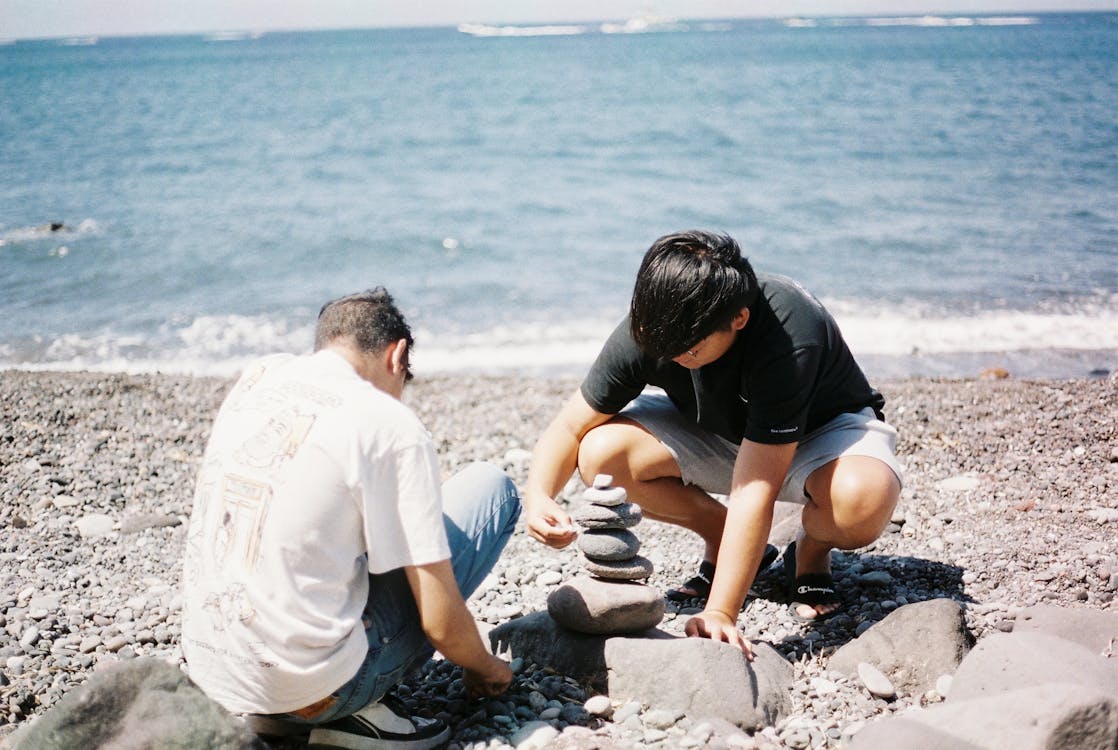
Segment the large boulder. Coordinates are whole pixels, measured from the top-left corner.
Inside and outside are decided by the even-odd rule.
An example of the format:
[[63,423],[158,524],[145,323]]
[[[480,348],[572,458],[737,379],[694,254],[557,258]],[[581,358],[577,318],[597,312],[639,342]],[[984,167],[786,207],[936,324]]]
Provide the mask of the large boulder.
[[23,750],[74,750],[78,748],[159,748],[163,750],[244,750],[264,747],[241,723],[198,689],[179,668],[157,659],[141,658],[117,664],[98,672],[80,686],[69,693],[14,739],[14,746]]
[[901,606],[857,638],[836,651],[829,661],[829,668],[855,677],[860,662],[870,663],[884,673],[898,690],[910,694],[920,694],[934,688],[936,680],[944,674],[953,674],[961,661],[973,645],[973,637],[966,625],[964,612],[960,604],[950,599],[937,599]]
[[496,626],[489,635],[493,652],[525,659],[591,685],[615,701],[638,701],[652,708],[683,711],[693,718],[708,717],[724,719],[742,728],[755,729],[774,724],[791,711],[790,692],[793,679],[793,667],[767,644],[755,644],[755,658],[751,663],[733,646],[707,639],[677,637],[656,629],[629,636],[599,636],[576,633],[560,626],[546,612],[539,612]]
[[1074,642],[1035,631],[995,633],[982,639],[963,661],[954,675],[948,701],[955,702],[1015,691],[1021,688],[1056,683],[1065,683],[1098,690],[1118,701],[1118,659],[1109,659]]
[[919,748],[923,750],[996,750],[1012,748],[1016,750],[1114,750],[1118,745],[1118,700],[1100,691],[1068,683],[1050,683],[997,694],[988,697],[948,703],[871,723],[854,737],[850,750],[894,750],[898,748]]
[[754,730],[773,725],[792,711],[790,695],[794,669],[779,653],[763,642],[754,645],[754,658],[750,663],[738,648],[725,643],[702,638],[639,639],[633,638],[609,638],[604,649],[608,673],[607,691],[612,699],[620,701],[639,701],[660,708],[681,710],[691,718],[715,717],[727,720],[744,729]]

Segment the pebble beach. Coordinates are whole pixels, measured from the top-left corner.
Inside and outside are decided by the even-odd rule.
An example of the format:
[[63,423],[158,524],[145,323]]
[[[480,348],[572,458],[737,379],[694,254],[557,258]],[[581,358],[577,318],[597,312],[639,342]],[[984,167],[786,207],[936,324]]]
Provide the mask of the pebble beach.
[[[761,576],[739,622],[748,638],[771,645],[794,666],[793,715],[751,736],[723,722],[649,709],[637,703],[615,704],[546,666],[514,660],[515,680],[507,695],[487,701],[467,700],[454,665],[434,659],[399,691],[401,699],[450,722],[457,750],[515,747],[524,728],[548,725],[571,747],[618,748],[654,747],[841,748],[868,722],[942,700],[935,692],[882,699],[856,681],[827,670],[827,656],[900,606],[938,597],[963,603],[973,635],[1010,629],[1018,611],[1040,603],[1118,612],[1118,377],[1093,379],[1032,381],[1009,378],[917,379],[875,383],[887,398],[886,416],[900,431],[898,452],[906,471],[902,500],[886,533],[871,547],[833,556],[836,584],[845,604],[840,614],[814,626],[797,623],[788,611],[778,566]],[[141,656],[180,662],[180,570],[193,484],[211,422],[231,380],[187,376],[0,371],[0,680],[0,744],[104,665]],[[418,378],[404,396],[433,434],[445,473],[477,459],[494,462],[523,487],[533,441],[578,382],[570,378],[464,377]],[[548,592],[582,570],[577,549],[551,550],[529,539],[521,527],[470,606],[483,629],[545,609]],[[665,591],[694,575],[702,552],[697,539],[678,529],[646,520],[641,527],[641,552],[656,566],[649,583]],[[679,635],[694,603],[670,604],[661,629]],[[570,502],[584,487],[573,479],[561,496]]]

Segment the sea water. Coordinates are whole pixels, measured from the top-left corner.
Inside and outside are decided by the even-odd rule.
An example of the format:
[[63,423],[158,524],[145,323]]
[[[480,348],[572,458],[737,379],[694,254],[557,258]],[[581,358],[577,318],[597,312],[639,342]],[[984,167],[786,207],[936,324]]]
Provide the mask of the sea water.
[[1017,376],[1078,377],[1118,370],[1118,15],[1103,14],[686,22],[655,26],[572,24],[539,30],[512,26],[497,34],[439,28],[22,41],[0,45],[0,367],[182,372],[231,374],[256,354],[309,349],[316,310],[329,298],[379,284],[390,289],[415,327],[417,372],[580,373],[625,311],[640,257],[655,237],[686,228],[730,232],[759,269],[795,276],[831,308],[856,354],[874,377],[975,376],[983,367],[1002,366]]

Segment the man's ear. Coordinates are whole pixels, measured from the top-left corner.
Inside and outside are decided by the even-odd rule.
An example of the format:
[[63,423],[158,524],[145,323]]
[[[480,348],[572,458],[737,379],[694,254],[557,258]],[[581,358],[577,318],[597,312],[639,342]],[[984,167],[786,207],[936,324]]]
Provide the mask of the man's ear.
[[408,344],[407,339],[401,338],[386,348],[387,359],[386,366],[389,372],[394,375],[406,370],[407,366],[407,354]]
[[750,314],[749,308],[742,308],[739,312],[731,321],[731,330],[738,331],[744,327],[748,321]]

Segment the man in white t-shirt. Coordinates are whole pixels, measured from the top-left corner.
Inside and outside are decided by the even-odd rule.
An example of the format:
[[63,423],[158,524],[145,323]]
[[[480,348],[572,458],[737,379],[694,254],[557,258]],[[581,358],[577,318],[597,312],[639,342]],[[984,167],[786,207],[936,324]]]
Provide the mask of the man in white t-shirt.
[[491,465],[475,463],[440,486],[437,451],[416,415],[400,401],[409,373],[410,328],[386,291],[380,288],[329,302],[319,314],[313,355],[273,355],[250,365],[228,395],[217,416],[197,481],[184,568],[183,649],[193,681],[230,711],[247,714],[248,724],[262,734],[308,734],[311,746],[368,750],[436,747],[450,734],[443,722],[407,716],[401,703],[385,694],[437,650],[463,668],[463,680],[470,695],[502,694],[513,678],[507,664],[487,651],[464,601],[489,572],[511,534],[521,507],[509,477]]

